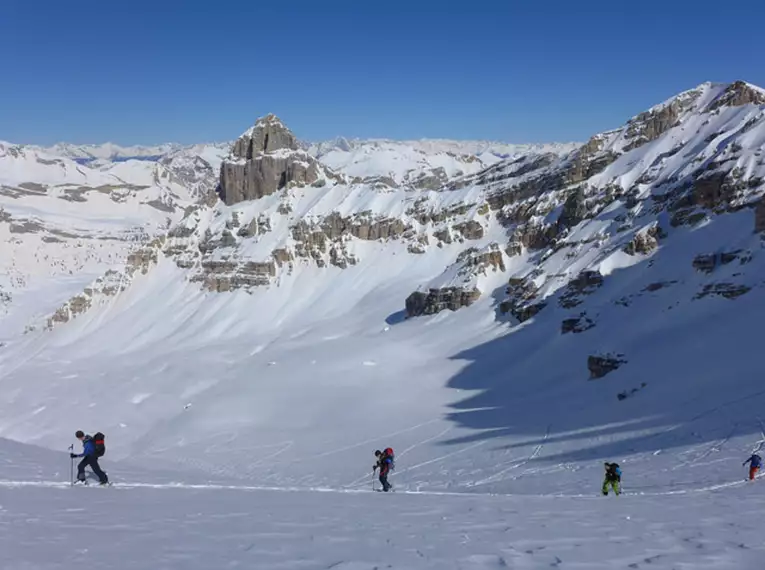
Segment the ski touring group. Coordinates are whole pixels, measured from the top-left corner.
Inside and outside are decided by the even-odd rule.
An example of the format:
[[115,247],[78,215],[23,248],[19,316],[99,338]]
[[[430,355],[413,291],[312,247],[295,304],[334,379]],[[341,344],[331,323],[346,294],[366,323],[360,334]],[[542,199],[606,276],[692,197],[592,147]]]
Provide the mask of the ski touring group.
[[[82,444],[83,448],[81,454],[70,453],[73,468],[75,459],[82,458],[77,467],[76,481],[72,475],[72,484],[87,484],[85,468],[89,466],[98,479],[100,485],[109,485],[108,475],[99,466],[99,458],[103,457],[106,451],[104,433],[98,432],[91,436],[86,434],[79,429],[74,435]],[[388,477],[395,468],[395,455],[392,447],[387,447],[382,451],[378,449],[374,453],[376,461],[373,467],[373,489],[374,487],[374,476],[379,471],[378,478],[382,492],[390,492],[394,486],[388,481]],[[610,490],[618,497],[622,492],[621,484],[622,470],[618,463],[604,462],[605,473],[601,491],[604,496],[608,496]],[[753,453],[741,466],[749,465],[748,480],[754,480],[762,465],[762,458],[757,453]]]
[[[622,472],[620,466],[616,463],[604,462],[605,474],[602,486],[602,494],[607,497],[609,493],[609,488],[613,491],[616,496],[621,495],[621,482]],[[750,465],[748,479],[753,482],[762,465],[762,459],[757,453],[753,453],[741,466]]]

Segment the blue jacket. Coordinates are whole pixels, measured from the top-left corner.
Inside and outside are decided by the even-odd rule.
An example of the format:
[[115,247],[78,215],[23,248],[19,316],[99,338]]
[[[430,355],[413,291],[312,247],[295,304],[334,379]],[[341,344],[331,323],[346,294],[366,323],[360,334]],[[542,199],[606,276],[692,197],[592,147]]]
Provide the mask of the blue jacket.
[[78,456],[83,457],[94,455],[96,450],[94,441],[90,435],[86,435],[83,441],[83,453]]
[[751,462],[751,467],[761,468],[762,464],[762,460],[760,456],[754,453],[751,457],[744,462],[744,465]]

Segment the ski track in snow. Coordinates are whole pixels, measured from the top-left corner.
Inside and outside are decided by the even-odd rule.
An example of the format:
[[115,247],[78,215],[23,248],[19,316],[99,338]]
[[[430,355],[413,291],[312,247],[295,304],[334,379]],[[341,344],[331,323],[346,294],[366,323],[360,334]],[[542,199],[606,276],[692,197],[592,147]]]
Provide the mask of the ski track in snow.
[[[40,481],[0,480],[0,487],[11,488],[35,487],[64,489],[71,488],[92,488],[106,491],[110,489],[146,489],[228,491],[237,491],[291,493],[312,493],[365,494],[371,492],[367,489],[356,489],[325,487],[306,487],[210,484],[170,483],[113,482],[107,487],[103,488],[96,484],[82,485],[73,485],[66,481]],[[463,497],[467,498],[476,496],[512,498],[525,497],[541,499],[560,498],[598,498],[598,494],[588,493],[559,493],[539,494],[474,492],[470,491],[444,491],[408,489],[397,486],[395,492],[399,494],[433,496]],[[735,487],[747,484],[746,479],[717,483],[695,488],[687,488],[661,492],[624,492],[622,496],[666,496],[702,493]]]
[[473,483],[469,487],[477,486],[501,480],[503,475],[509,472],[525,465],[539,456],[545,443],[549,438],[551,426],[548,426],[542,441],[540,444],[535,447],[531,455],[525,459],[513,464],[493,475]]
[[727,435],[722,439],[714,441],[708,445],[702,446],[703,450],[699,453],[694,453],[694,449],[690,450],[686,454],[693,455],[692,459],[683,462],[671,468],[674,470],[682,469],[688,466],[696,464],[703,459],[707,457],[714,452],[719,452],[724,445],[731,439],[738,428],[738,423],[734,423],[733,426]]
[[2,497],[0,509],[0,567],[29,570],[89,567],[117,567],[121,570],[206,570],[224,568],[339,570],[460,570],[578,568],[590,570],[690,568],[705,570],[724,568],[757,569],[764,552],[758,519],[740,515],[745,504],[756,510],[763,502],[741,493],[710,493],[704,502],[681,497],[557,498],[510,497],[464,494],[458,497],[445,494],[390,494],[348,491],[327,493],[319,491],[277,493],[251,490],[156,486],[77,490],[64,487],[17,487]]

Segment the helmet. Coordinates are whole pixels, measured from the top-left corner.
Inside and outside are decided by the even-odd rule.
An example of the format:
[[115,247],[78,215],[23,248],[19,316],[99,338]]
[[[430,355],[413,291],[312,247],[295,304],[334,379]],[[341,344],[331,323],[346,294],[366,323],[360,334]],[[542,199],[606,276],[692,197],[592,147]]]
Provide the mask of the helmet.
[[84,432],[80,430],[79,430],[75,433],[75,437],[77,438],[81,438],[84,437]]
[[379,457],[382,454],[380,450],[376,450],[374,453],[374,455]]

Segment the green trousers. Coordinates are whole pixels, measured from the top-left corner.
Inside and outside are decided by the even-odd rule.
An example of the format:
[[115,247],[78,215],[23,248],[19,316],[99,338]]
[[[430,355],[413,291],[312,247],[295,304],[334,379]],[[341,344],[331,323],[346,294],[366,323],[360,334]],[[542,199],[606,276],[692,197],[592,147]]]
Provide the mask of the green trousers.
[[619,481],[614,480],[610,480],[606,478],[603,483],[602,490],[603,495],[608,495],[608,490],[609,484],[616,495],[620,495],[620,486]]

